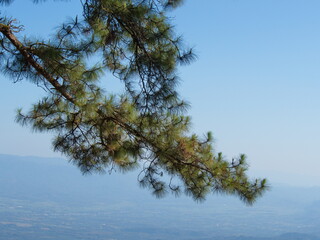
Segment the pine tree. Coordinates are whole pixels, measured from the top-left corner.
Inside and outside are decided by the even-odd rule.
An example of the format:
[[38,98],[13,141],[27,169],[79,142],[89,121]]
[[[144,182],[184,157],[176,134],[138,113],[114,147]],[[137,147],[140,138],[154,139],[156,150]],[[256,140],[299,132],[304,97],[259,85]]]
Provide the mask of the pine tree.
[[[187,105],[180,97],[176,89],[178,78],[176,69],[179,65],[190,63],[195,57],[192,50],[184,48],[181,38],[176,35],[172,24],[167,16],[168,12],[181,4],[182,0],[82,0],[83,9],[82,16],[62,24],[51,39],[31,39],[25,36],[23,39],[18,37],[22,29],[11,17],[1,16],[0,23],[0,42],[1,72],[15,80],[28,80],[47,90],[48,95],[32,106],[30,112],[24,113],[20,110],[17,115],[17,121],[23,125],[31,126],[34,130],[56,133],[53,142],[54,150],[62,153],[84,173],[99,172],[116,169],[127,171],[140,167],[141,171],[137,179],[142,187],[148,188],[157,196],[162,196],[168,192],[179,194],[183,192],[197,200],[202,200],[210,192],[216,192],[237,195],[244,201],[250,204],[267,189],[266,179],[250,180],[246,174],[247,166],[244,154],[231,161],[225,160],[222,154],[213,152],[211,132],[204,139],[189,133],[190,119],[186,114]],[[111,95],[104,92],[99,86],[98,81],[102,79],[105,72],[110,72],[124,84],[125,94],[119,95]],[[0,0],[2,4],[10,4],[13,0]]]

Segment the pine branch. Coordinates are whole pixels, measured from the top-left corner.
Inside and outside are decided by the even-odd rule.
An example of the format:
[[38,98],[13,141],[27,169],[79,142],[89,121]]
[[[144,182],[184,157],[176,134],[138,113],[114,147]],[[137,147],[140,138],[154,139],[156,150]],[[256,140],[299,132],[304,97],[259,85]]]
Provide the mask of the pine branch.
[[70,95],[58,81],[45,70],[43,66],[42,66],[34,59],[32,55],[28,50],[17,38],[13,33],[11,29],[11,26],[0,23],[0,31],[13,45],[21,54],[29,64],[53,86],[55,90],[56,90],[62,94],[66,99],[72,103],[75,103],[75,99],[73,99],[72,95]]
[[[163,176],[163,171],[169,175],[178,177],[184,185],[186,193],[197,199],[203,199],[209,191],[235,194],[248,203],[252,202],[267,189],[266,180],[250,181],[245,174],[247,167],[244,156],[240,156],[239,160],[230,162],[224,161],[221,154],[215,155],[212,149],[210,136],[202,142],[196,135],[187,136],[189,123],[189,118],[172,112],[165,101],[173,95],[172,108],[179,107],[179,101],[175,95],[173,73],[177,62],[188,62],[192,56],[192,52],[181,53],[179,47],[170,34],[162,39],[167,44],[155,46],[145,41],[147,35],[137,19],[131,21],[131,13],[124,8],[124,16],[120,11],[119,16],[111,16],[118,24],[118,33],[122,31],[122,39],[115,43],[117,37],[109,37],[113,30],[109,29],[110,19],[106,9],[103,18],[108,26],[100,25],[102,33],[97,30],[91,30],[87,42],[76,45],[68,37],[78,34],[80,39],[88,32],[80,28],[79,33],[65,33],[62,40],[57,36],[58,44],[36,42],[23,44],[15,35],[15,25],[0,23],[0,31],[6,40],[2,47],[4,51],[21,61],[27,69],[15,68],[11,71],[19,74],[23,71],[32,78],[40,78],[45,86],[50,84],[55,92],[50,92],[49,96],[37,104],[29,114],[25,115],[19,112],[18,121],[24,124],[31,124],[36,131],[55,131],[58,135],[54,143],[55,150],[60,151],[65,154],[85,172],[96,170],[102,170],[111,163],[112,169],[115,165],[124,170],[128,169],[136,163],[138,158],[145,160],[150,164],[142,168],[145,175],[140,181],[141,185],[150,187],[157,196],[164,194],[165,184],[157,178]],[[120,64],[124,48],[132,57],[125,56],[125,61],[129,61],[131,70],[124,74],[138,73],[138,77],[142,84],[142,103],[133,101],[140,97],[140,93],[136,97],[123,97],[117,102],[111,97],[107,100],[93,81],[98,78],[95,68],[88,69],[82,56],[95,51],[100,48],[107,59],[111,55],[113,66],[106,66],[110,70],[122,72],[124,66]],[[153,98],[152,111],[141,110],[141,105],[146,104],[147,108],[149,98]],[[125,77],[128,96],[134,91]],[[173,187],[170,179],[169,188],[173,191],[179,191],[179,187]],[[162,28],[168,28],[161,16]],[[164,91],[160,97],[156,94],[160,90]],[[77,28],[78,20],[72,25]],[[181,1],[167,1],[173,4]],[[97,37],[101,42],[95,43]],[[151,29],[159,27],[151,25]],[[153,38],[155,33],[151,30]],[[130,10],[135,9],[131,5]],[[97,25],[101,19],[97,19]],[[130,34],[130,40],[126,39]],[[164,85],[166,89],[160,89]]]

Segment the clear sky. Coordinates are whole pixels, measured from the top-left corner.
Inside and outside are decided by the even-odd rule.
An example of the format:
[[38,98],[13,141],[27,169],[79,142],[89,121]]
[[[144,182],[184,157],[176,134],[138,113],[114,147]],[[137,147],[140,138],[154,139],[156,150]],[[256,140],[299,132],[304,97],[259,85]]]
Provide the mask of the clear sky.
[[[252,176],[268,177],[271,181],[297,185],[320,185],[320,145],[320,19],[319,14],[320,0],[201,0],[186,0],[184,5],[172,13],[177,32],[182,34],[188,46],[194,47],[199,59],[192,65],[180,68],[181,84],[179,88],[182,96],[191,103],[192,107],[189,113],[192,117],[194,131],[200,134],[210,131],[214,133],[216,150],[223,152],[226,157],[231,158],[241,153],[245,153],[251,166],[250,172]],[[30,129],[21,127],[14,122],[16,108],[23,107],[27,110],[30,103],[34,102],[43,94],[42,90],[26,82],[13,83],[1,76],[0,87],[0,110],[1,114],[0,137],[0,153],[22,155],[47,156],[59,156],[51,150],[50,142],[51,136],[47,134],[32,133]],[[81,11],[79,1],[75,0],[63,2],[49,1],[44,4],[34,5],[28,0],[17,0],[10,8],[2,7],[1,13],[14,16],[24,24],[27,33],[46,37],[53,31],[56,23],[60,23],[68,16],[73,16]]]

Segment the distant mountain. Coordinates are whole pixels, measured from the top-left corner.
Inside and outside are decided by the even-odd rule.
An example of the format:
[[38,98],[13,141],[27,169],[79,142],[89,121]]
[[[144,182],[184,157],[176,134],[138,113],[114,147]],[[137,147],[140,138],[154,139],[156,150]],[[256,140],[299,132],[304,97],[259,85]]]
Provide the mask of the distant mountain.
[[34,200],[49,200],[62,202],[75,201],[79,203],[90,201],[103,201],[113,199],[113,196],[122,197],[134,194],[133,189],[137,189],[136,175],[131,174],[125,175],[117,173],[102,175],[82,175],[80,171],[74,166],[63,159],[30,157],[22,157],[6,155],[0,155],[0,181],[1,185],[0,192],[1,196],[27,199]]
[[320,231],[318,227],[320,223],[320,188],[274,187],[252,207],[246,206],[234,197],[217,195],[211,196],[203,203],[197,203],[186,197],[175,198],[171,196],[161,199],[156,199],[146,190],[138,187],[136,176],[137,172],[122,174],[117,173],[102,175],[93,175],[83,176],[77,168],[62,159],[11,156],[7,155],[0,155],[0,240],[28,239],[56,239],[63,240],[94,239],[98,240],[107,239],[129,240],[142,239],[156,239],[239,240],[320,240]]

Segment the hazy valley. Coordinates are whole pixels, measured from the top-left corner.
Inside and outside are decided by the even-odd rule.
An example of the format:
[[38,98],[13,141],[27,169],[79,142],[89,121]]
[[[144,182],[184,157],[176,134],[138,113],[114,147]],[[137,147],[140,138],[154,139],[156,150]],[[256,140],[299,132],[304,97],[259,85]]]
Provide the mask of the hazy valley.
[[48,159],[0,155],[0,240],[7,240],[62,239],[60,240],[93,239],[99,240],[106,239],[130,240],[143,239],[192,239],[263,240],[320,240],[320,188],[302,188],[273,186],[271,190],[253,206],[247,206],[234,197],[213,195],[202,203],[197,203],[184,196],[177,198],[169,195],[162,199],[156,199],[147,190],[139,188],[136,179],[136,173],[124,174],[115,173],[111,174],[83,176],[77,168],[61,159]]

